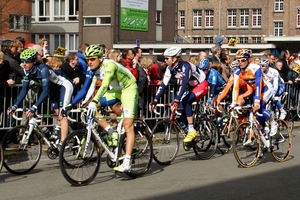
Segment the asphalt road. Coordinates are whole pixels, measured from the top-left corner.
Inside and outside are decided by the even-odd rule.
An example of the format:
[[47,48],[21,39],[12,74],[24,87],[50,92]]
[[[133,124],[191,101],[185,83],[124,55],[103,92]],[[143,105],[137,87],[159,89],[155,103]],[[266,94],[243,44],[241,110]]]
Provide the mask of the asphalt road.
[[70,185],[63,177],[60,171],[58,163],[58,159],[54,160],[43,158],[35,169],[29,174],[18,176],[11,174],[4,169],[0,174],[0,188],[1,200],[22,199],[34,200],[63,199],[73,200],[82,199],[96,200],[103,199],[170,199],[221,199],[230,200],[253,199],[258,200],[262,199],[266,200],[271,199],[299,199],[300,173],[300,138],[299,127],[293,131],[293,147],[290,159],[283,163],[277,163],[269,153],[253,167],[248,169],[242,168],[238,165],[232,153],[224,154],[226,155],[217,154],[209,160],[200,160],[194,155],[193,151],[186,152],[181,149],[177,158],[170,166],[160,166],[153,161],[150,171],[144,176],[133,180],[125,175],[115,175],[112,169],[107,166],[104,157],[101,165],[100,170],[96,178],[90,185],[82,187],[75,187]]

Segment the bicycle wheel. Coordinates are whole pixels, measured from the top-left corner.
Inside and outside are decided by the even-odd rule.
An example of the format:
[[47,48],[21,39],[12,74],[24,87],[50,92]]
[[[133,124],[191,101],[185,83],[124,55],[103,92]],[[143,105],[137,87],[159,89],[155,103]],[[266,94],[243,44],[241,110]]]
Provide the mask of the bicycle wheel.
[[179,136],[179,132],[176,128],[174,123],[170,129],[170,121],[169,119],[165,119],[158,122],[154,127],[152,131],[153,156],[154,160],[159,164],[164,165],[168,165],[172,162],[173,162],[177,155],[179,150],[180,141]]
[[233,144],[233,135],[237,127],[237,122],[235,118],[228,115],[222,117],[221,120],[220,120],[217,125],[218,133],[220,137],[219,140],[219,144],[218,144],[222,149],[224,148],[226,149],[222,151],[229,152],[232,148]]
[[211,119],[203,117],[199,117],[201,118],[196,118],[195,123],[195,129],[199,135],[193,141],[194,145],[192,145],[194,152],[199,159],[204,159],[202,160],[210,159],[215,153],[217,148],[218,142],[218,135],[216,127],[214,123]]
[[292,132],[294,127],[294,122],[293,117],[294,119],[292,112],[289,110],[285,111],[287,112],[287,114],[284,120],[288,126],[290,130],[290,132]]
[[[250,128],[250,122],[244,122],[240,124],[239,124],[234,134],[233,135],[233,151],[235,158],[240,165],[245,168],[249,168],[253,166],[257,161],[259,156],[260,150],[260,138],[258,134],[257,129],[254,127]],[[252,142],[250,145],[244,145],[248,138],[249,134],[253,135]]]
[[1,172],[3,165],[4,156],[3,155],[3,149],[1,143],[0,145],[0,172]]
[[271,137],[271,146],[270,148],[272,155],[276,161],[281,162],[283,162],[287,160],[288,159],[291,152],[292,146],[292,135],[290,130],[287,124],[284,120],[279,119],[277,120],[276,120],[278,124],[278,130],[276,135]]
[[29,139],[28,144],[25,148],[24,145],[20,144],[22,139],[23,135],[28,128],[26,125],[21,125],[15,127],[11,129],[4,135],[2,143],[3,147],[3,153],[4,157],[3,166],[10,172],[14,174],[19,175],[25,174],[33,170],[38,163],[40,159],[42,151],[42,144],[40,140],[40,137],[37,132],[33,130]]
[[100,147],[96,140],[92,136],[85,155],[84,151],[86,143],[86,132],[83,130],[79,130],[71,133],[67,137],[63,142],[60,150],[59,159],[60,168],[63,175],[66,180],[71,184],[75,186],[80,186],[87,185],[94,180],[99,170],[100,166]]
[[[131,157],[131,169],[129,172],[125,172],[128,176],[132,178],[136,178],[141,176],[145,174],[149,169],[152,161],[153,153],[152,143],[151,141],[149,129],[147,125],[141,120],[136,119],[134,128],[135,134],[135,139],[133,151]],[[121,135],[119,142],[119,158],[120,158],[125,155],[126,151],[125,152],[126,146],[126,133],[122,134]],[[120,163],[123,161],[119,159]]]

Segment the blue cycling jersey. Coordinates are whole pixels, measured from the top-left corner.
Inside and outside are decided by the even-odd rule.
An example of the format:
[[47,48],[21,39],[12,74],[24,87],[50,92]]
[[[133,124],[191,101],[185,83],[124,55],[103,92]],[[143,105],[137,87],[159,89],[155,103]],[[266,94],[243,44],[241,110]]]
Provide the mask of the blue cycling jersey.
[[214,68],[211,68],[206,76],[206,79],[209,84],[210,88],[210,97],[214,97],[224,86],[225,88],[226,83],[224,79],[220,73]]

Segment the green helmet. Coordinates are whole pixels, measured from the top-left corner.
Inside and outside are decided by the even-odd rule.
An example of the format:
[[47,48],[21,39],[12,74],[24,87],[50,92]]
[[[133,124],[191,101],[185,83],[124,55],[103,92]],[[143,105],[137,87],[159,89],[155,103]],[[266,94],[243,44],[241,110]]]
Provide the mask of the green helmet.
[[20,57],[20,58],[24,63],[24,61],[27,62],[25,61],[30,62],[34,62],[36,60],[37,56],[37,51],[35,49],[29,48],[31,49],[25,49],[25,50],[21,52]]
[[101,47],[97,45],[93,44],[93,45],[88,46],[85,51],[85,57],[96,57],[98,58],[102,56],[103,55],[103,51]]

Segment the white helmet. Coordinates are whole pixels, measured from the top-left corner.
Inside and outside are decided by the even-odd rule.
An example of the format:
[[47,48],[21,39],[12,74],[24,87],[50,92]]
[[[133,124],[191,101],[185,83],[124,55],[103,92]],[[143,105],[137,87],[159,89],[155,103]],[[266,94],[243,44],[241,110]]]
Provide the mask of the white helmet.
[[180,57],[181,55],[181,48],[179,47],[174,46],[176,47],[171,47],[166,49],[164,52],[164,56],[167,57],[171,57],[175,56]]

